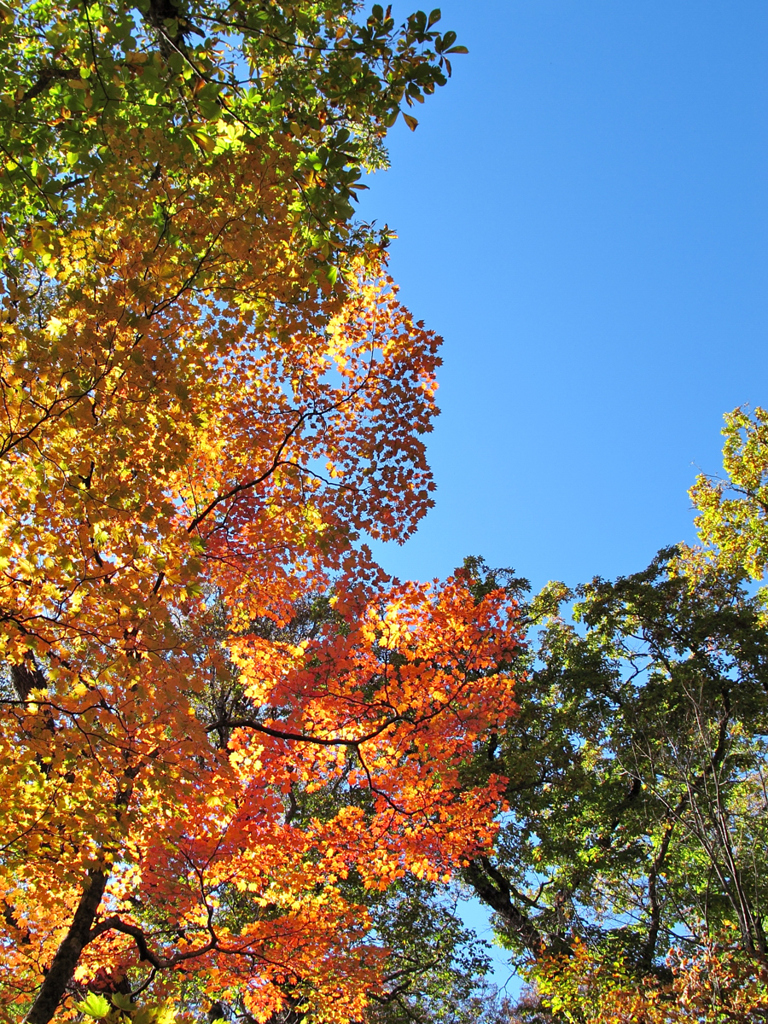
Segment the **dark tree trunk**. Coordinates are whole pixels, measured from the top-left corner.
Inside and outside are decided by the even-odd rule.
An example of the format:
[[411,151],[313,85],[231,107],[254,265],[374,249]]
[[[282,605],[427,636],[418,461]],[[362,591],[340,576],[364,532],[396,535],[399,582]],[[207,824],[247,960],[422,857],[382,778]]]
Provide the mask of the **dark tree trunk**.
[[107,876],[103,870],[94,870],[89,872],[89,883],[81,898],[69,930],[56,953],[33,1005],[26,1017],[24,1024],[48,1024],[52,1019],[71,980],[83,949],[89,940],[89,934],[105,889]]

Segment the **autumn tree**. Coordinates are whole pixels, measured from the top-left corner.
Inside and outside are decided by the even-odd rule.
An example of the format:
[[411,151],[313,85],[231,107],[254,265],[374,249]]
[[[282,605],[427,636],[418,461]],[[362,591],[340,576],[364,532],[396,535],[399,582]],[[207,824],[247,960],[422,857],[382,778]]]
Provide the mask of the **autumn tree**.
[[439,12],[413,14],[400,29],[379,5],[360,19],[356,2],[37,2],[2,6],[0,132],[2,150],[0,548],[4,664],[1,699],[0,1002],[6,1017],[36,1024],[77,1017],[76,1000],[110,1000],[129,1016],[133,997],[170,1001],[178,1021],[241,1010],[258,1020],[311,1010],[317,1020],[359,1019],[371,1001],[386,1000],[388,950],[373,932],[376,908],[355,894],[385,890],[398,879],[445,877],[489,844],[502,784],[494,778],[467,788],[461,773],[484,732],[501,728],[512,710],[513,665],[520,644],[516,607],[500,589],[477,603],[464,576],[429,586],[387,582],[358,538],[406,538],[432,501],[423,440],[433,417],[438,340],[403,309],[381,265],[382,237],[353,221],[351,204],[363,169],[384,164],[383,137],[401,110],[446,82],[456,35],[436,30]]

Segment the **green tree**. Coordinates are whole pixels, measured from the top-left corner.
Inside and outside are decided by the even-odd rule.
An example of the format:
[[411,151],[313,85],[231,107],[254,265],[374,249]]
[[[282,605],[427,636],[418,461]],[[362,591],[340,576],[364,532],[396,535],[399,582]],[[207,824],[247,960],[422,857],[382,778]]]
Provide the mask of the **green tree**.
[[527,605],[529,625],[537,640],[527,680],[517,689],[521,713],[484,750],[489,764],[504,764],[509,805],[494,855],[469,863],[466,877],[496,913],[497,928],[533,984],[512,1017],[523,1022],[649,1022],[764,1020],[768,1004],[766,968],[768,796],[768,644],[763,581],[768,547],[768,412],[738,409],[726,416],[723,479],[700,476],[691,491],[701,546],[664,549],[645,571],[612,582],[598,579],[573,591],[553,583]]
[[530,624],[540,632],[527,679],[518,686],[519,713],[478,758],[507,776],[507,807],[493,856],[474,860],[466,869],[467,880],[496,913],[497,929],[521,965],[542,964],[584,948],[604,963],[617,961],[636,978],[670,979],[668,957],[674,948],[697,956],[724,935],[747,955],[762,959],[766,952],[768,803],[765,766],[768,738],[768,637],[759,600],[750,594],[743,573],[716,569],[690,576],[674,548],[661,552],[646,571],[612,582],[596,579],[572,593],[554,584],[529,604]]

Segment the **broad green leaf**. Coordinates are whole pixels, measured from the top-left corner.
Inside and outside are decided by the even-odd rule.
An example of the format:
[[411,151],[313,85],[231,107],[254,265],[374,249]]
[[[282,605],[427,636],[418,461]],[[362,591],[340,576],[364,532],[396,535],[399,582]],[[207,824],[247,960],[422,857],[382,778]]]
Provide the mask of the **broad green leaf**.
[[86,999],[77,1004],[76,1007],[79,1011],[93,1018],[100,1019],[105,1018],[109,1015],[111,1008],[109,1003],[103,995],[95,993],[89,993]]

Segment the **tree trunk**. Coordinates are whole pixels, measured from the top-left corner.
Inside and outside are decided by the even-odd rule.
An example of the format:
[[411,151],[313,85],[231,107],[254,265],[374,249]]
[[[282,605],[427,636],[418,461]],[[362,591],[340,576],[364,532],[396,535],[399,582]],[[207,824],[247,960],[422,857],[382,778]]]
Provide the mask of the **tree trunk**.
[[81,898],[69,930],[56,953],[33,1005],[26,1017],[24,1024],[47,1024],[51,1021],[72,978],[81,953],[89,939],[89,934],[106,886],[107,875],[102,869],[89,871],[89,883]]

